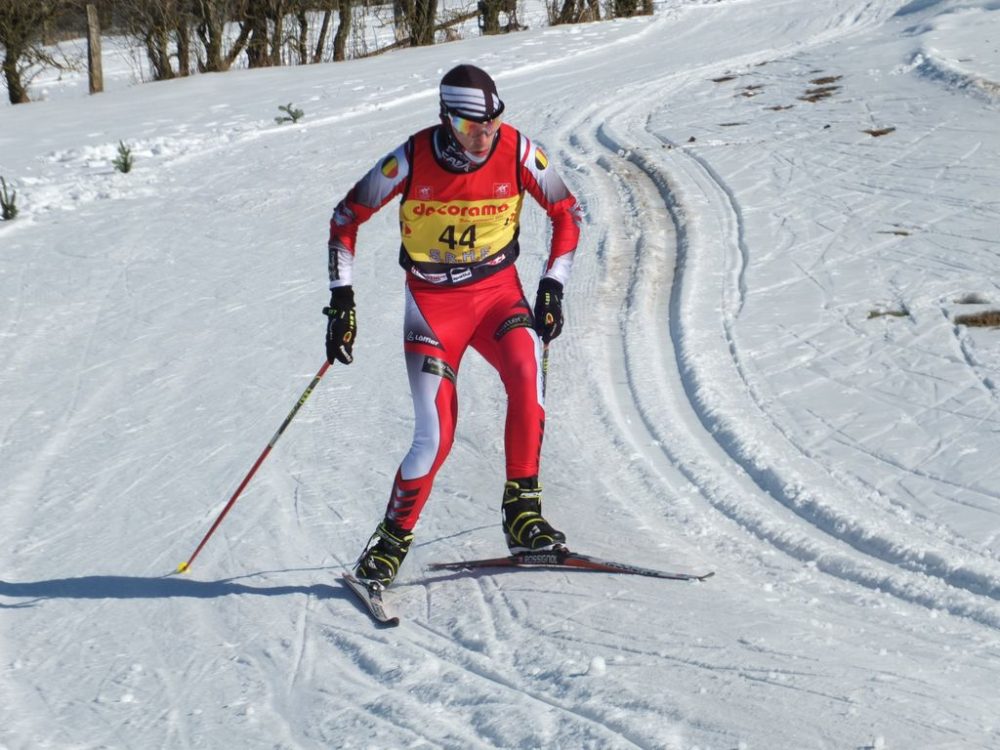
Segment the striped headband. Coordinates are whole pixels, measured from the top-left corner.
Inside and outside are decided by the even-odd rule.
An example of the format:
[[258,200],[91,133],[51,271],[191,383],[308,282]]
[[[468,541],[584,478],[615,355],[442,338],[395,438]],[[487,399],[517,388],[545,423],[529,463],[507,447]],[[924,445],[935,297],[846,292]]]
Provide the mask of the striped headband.
[[487,121],[497,117],[504,111],[504,104],[498,95],[494,81],[484,70],[471,65],[459,65],[451,70],[442,78],[440,86],[441,112],[454,114],[478,121]]

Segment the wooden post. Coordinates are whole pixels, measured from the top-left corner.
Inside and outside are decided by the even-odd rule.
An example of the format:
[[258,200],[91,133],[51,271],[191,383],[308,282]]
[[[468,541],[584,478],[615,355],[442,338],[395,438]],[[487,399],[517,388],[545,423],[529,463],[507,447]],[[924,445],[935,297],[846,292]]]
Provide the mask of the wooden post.
[[103,92],[103,76],[101,46],[100,23],[97,9],[95,5],[89,3],[86,7],[88,31],[88,57],[89,89],[91,94]]

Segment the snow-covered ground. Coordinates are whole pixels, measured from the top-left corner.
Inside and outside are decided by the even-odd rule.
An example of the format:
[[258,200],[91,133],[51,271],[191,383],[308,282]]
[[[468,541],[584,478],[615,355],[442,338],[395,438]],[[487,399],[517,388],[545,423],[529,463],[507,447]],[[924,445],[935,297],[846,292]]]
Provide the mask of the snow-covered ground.
[[[193,77],[0,109],[0,173],[18,189],[19,218],[0,224],[0,514],[0,748],[660,748],[672,750],[1000,748],[1000,331],[956,324],[957,316],[1000,308],[1000,7],[990,0],[670,0],[653,17],[481,38],[346,63]],[[427,563],[503,552],[499,521],[503,408],[497,376],[474,355],[462,365],[459,434],[390,599],[403,625],[376,630],[338,581],[381,515],[393,475],[410,438],[411,410],[400,348],[402,289],[395,210],[387,209],[362,230],[356,283],[360,332],[354,365],[332,367],[187,576],[169,575],[190,553],[322,362],[327,220],[333,204],[371,163],[436,115],[436,82],[460,60],[494,72],[513,123],[543,144],[587,209],[584,236],[567,296],[567,331],[552,347],[543,477],[547,513],[579,550],[654,567],[718,571],[702,584],[551,570],[439,575]],[[533,207],[524,213],[522,276],[532,289],[545,253],[546,218]],[[124,176],[110,166],[120,139],[133,147],[137,166]],[[296,126],[273,121],[289,100],[307,113]]]

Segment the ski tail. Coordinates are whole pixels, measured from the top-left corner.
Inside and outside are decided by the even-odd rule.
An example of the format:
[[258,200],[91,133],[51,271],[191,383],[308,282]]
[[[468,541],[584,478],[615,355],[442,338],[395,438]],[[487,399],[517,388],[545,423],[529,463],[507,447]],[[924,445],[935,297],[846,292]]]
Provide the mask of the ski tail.
[[370,615],[375,622],[386,627],[394,627],[399,625],[400,621],[398,616],[392,615],[386,610],[382,595],[383,587],[379,585],[367,583],[357,578],[352,573],[343,573],[342,578],[344,583],[357,597],[365,606]]

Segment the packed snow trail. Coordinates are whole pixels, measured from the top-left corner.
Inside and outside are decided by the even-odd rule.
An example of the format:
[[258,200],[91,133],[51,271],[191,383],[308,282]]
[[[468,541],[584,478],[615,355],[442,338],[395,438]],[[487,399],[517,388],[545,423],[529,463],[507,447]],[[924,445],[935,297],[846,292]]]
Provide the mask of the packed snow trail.
[[[996,168],[995,112],[981,91],[930,75],[913,55],[939,49],[964,12],[980,29],[996,12],[901,2],[667,2],[654,18],[533,31],[306,69],[245,72],[144,86],[99,98],[4,110],[2,170],[33,168],[24,222],[0,226],[0,294],[11,303],[4,334],[0,474],[8,477],[0,600],[0,745],[17,747],[520,748],[993,747],[1000,743],[993,694],[998,675],[996,518],[1000,481],[991,463],[975,465],[971,442],[995,448],[996,366],[988,334],[952,326],[951,310],[998,291],[973,285],[996,269],[991,180]],[[337,581],[373,528],[410,435],[410,405],[397,337],[403,309],[394,211],[386,210],[362,230],[358,263],[359,337],[356,363],[330,372],[186,577],[165,577],[199,539],[309,379],[321,353],[325,225],[332,205],[357,175],[433,115],[439,74],[466,59],[495,72],[512,123],[540,141],[586,205],[585,239],[567,295],[567,331],[553,344],[543,476],[547,512],[579,550],[644,566],[718,570],[704,585],[545,570],[456,575],[426,570],[432,560],[502,555],[499,513],[503,413],[496,374],[472,356],[462,365],[459,433],[391,599],[403,625],[378,631]],[[545,216],[526,210],[521,278],[532,289],[541,263]],[[138,168],[127,180],[100,165],[123,129],[142,136]],[[290,98],[308,112],[300,125],[276,128],[270,115]],[[815,103],[798,99],[814,86],[839,87]],[[909,317],[864,319],[880,303]],[[907,418],[915,436],[883,428]],[[922,449],[940,425],[938,450]]]

